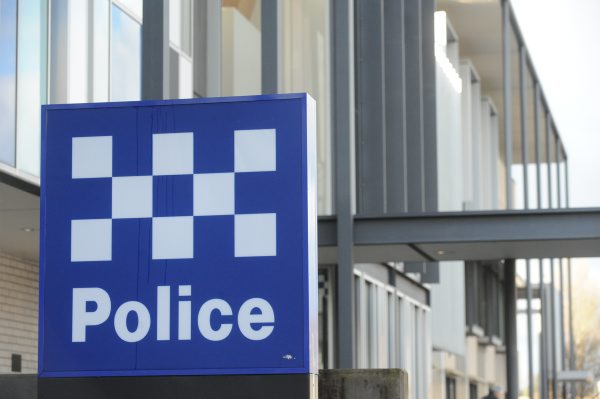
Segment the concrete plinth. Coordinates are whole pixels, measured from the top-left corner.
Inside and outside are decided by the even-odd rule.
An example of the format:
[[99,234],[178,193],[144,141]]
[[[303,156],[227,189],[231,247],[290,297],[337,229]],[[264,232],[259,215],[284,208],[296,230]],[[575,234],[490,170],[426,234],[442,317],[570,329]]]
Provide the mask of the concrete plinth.
[[21,375],[17,374],[7,374],[3,375],[0,375],[0,399],[37,399],[37,375],[33,374],[25,374]]
[[335,370],[321,370],[319,376],[319,399],[408,399],[408,375],[406,371],[398,369],[337,369]]

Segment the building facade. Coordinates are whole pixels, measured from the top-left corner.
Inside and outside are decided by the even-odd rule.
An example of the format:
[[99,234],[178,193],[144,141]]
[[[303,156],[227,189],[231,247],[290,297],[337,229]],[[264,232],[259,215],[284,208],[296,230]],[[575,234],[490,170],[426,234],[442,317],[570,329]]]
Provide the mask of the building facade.
[[562,361],[572,341],[565,327],[569,269],[568,260],[557,257],[521,260],[474,251],[463,259],[446,250],[413,245],[356,245],[357,220],[384,221],[395,216],[568,207],[567,156],[508,0],[468,2],[457,0],[164,0],[0,0],[0,373],[36,373],[40,143],[40,104],[248,95],[307,91],[317,101],[319,229],[335,238],[335,245],[320,239],[319,298],[320,368],[403,368],[409,372],[410,398],[479,399],[493,384],[508,388],[510,396],[537,398],[558,397],[567,386],[559,382],[559,372],[570,367]]

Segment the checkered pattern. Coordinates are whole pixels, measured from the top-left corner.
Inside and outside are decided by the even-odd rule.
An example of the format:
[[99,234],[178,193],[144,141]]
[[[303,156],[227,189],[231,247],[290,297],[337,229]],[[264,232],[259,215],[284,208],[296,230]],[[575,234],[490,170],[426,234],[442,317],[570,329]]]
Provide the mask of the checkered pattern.
[[[152,218],[152,259],[188,259],[194,257],[194,218],[219,215],[232,215],[234,219],[234,230],[233,234],[235,257],[276,256],[276,213],[235,214],[235,180],[238,173],[276,172],[276,129],[257,130],[238,130],[234,132],[234,163],[230,172],[194,174],[194,133],[167,133],[153,134],[152,147],[152,175],[138,176],[114,177],[112,156],[113,152],[112,136],[76,137],[72,139],[72,179],[108,178],[112,179],[112,214],[110,219],[80,219],[71,221],[71,262],[112,261],[112,233],[113,219]],[[193,176],[193,209],[188,216],[158,216],[153,206],[153,188],[156,176]]]

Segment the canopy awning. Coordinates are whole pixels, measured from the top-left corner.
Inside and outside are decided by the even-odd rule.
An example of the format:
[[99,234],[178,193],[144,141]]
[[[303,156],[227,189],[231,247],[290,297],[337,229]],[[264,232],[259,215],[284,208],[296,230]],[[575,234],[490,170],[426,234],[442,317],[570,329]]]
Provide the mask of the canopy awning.
[[[525,258],[557,258],[600,257],[600,208],[573,208],[569,209],[553,209],[510,211],[447,212],[372,217],[360,216],[354,217],[354,258],[356,262],[423,261],[520,259]],[[319,263],[336,263],[336,217],[321,217],[319,221]]]

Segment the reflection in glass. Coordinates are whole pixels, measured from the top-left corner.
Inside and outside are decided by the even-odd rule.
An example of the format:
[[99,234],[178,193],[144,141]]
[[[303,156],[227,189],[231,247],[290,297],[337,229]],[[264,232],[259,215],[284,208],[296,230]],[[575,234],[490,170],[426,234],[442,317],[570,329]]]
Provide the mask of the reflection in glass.
[[143,0],[116,0],[120,3],[129,11],[138,18],[141,19],[143,18]]
[[93,20],[92,24],[93,38],[93,69],[92,100],[95,102],[101,102],[108,101],[109,97],[108,91],[109,86],[109,16],[110,4],[108,0],[95,0],[93,3]]
[[67,69],[68,77],[68,102],[73,103],[77,103],[88,102],[88,75],[89,71],[88,58],[88,20],[79,16],[87,15],[88,11],[88,3],[83,1],[70,1],[68,5],[69,9],[68,14],[68,65]]
[[0,162],[13,166],[15,165],[15,119],[16,111],[15,100],[16,78],[16,52],[17,34],[16,29],[17,9],[16,0],[0,0]]
[[19,1],[18,23],[18,48],[17,101],[17,168],[37,176],[40,171],[40,128],[41,124],[39,110],[41,104],[45,102],[44,88],[41,82],[42,75],[45,69],[45,63],[42,63],[42,25],[43,21],[40,1]]
[[112,18],[111,63],[111,100],[117,101],[130,100],[139,100],[141,96],[141,27],[142,26],[113,4],[112,9]]

